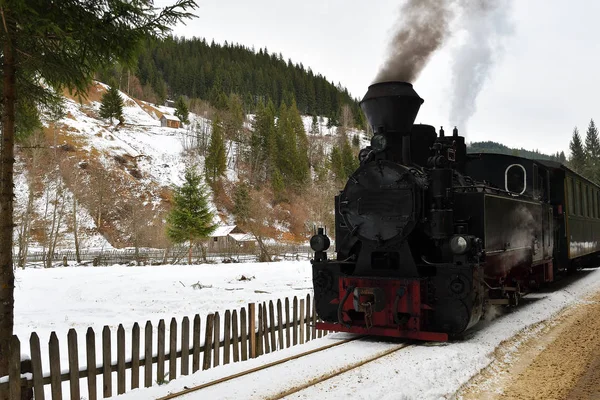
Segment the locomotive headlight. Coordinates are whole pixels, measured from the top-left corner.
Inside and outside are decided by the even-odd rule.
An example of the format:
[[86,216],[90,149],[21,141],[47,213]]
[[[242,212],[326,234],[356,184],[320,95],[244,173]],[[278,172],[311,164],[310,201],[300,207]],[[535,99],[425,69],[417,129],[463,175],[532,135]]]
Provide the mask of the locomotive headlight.
[[451,238],[450,243],[450,247],[452,251],[452,252],[458,255],[463,254],[467,251],[468,251],[470,247],[470,243],[468,239],[463,236],[458,235]]
[[328,249],[330,245],[330,241],[328,237],[326,235],[322,234],[319,234],[312,236],[310,240],[310,246],[314,252],[320,252],[324,251]]
[[371,142],[371,146],[374,151],[379,152],[384,151],[387,147],[387,139],[384,135],[380,134],[376,134],[372,137]]

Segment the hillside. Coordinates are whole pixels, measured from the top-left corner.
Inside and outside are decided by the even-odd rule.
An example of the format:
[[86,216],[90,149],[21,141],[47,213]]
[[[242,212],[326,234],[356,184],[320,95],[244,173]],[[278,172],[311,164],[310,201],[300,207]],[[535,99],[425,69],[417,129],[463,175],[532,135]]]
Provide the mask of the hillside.
[[256,112],[259,102],[266,104],[271,101],[278,109],[284,101],[289,105],[294,99],[302,115],[319,115],[331,119],[336,125],[341,117],[340,111],[344,105],[350,107],[355,120],[352,125],[365,127],[364,119],[356,100],[351,97],[346,88],[329,81],[323,76],[291,60],[284,60],[281,54],[269,53],[267,48],[255,50],[241,45],[224,43],[223,45],[208,42],[202,38],[179,38],[170,36],[162,40],[148,40],[142,48],[136,68],[132,70],[119,66],[99,74],[98,79],[104,82],[117,81],[120,89],[137,98],[162,105],[167,98],[174,99],[180,96],[208,101],[216,108],[223,108],[223,99],[233,93],[240,97],[246,114]]
[[[165,234],[165,218],[171,207],[172,186],[181,184],[185,167],[194,166],[203,173],[205,156],[199,149],[200,136],[210,136],[212,121],[205,117],[190,113],[190,124],[178,129],[161,127],[159,119],[163,114],[173,115],[175,110],[170,107],[158,106],[132,98],[121,92],[124,103],[124,123],[120,126],[112,125],[98,117],[101,96],[108,89],[107,85],[98,82],[89,90],[88,97],[84,102],[65,94],[65,116],[57,121],[45,121],[43,132],[31,137],[17,148],[15,220],[18,228],[14,235],[17,246],[30,227],[29,250],[45,250],[56,241],[56,249],[73,248],[75,229],[82,248],[119,248],[132,246],[162,248],[170,245]],[[268,188],[259,191],[251,188],[253,202],[268,213],[262,222],[266,229],[265,235],[276,240],[305,241],[314,224],[332,220],[330,205],[335,184],[329,189],[311,194],[307,189],[275,203]],[[237,141],[226,140],[227,168],[224,180],[209,193],[210,204],[218,224],[231,224],[235,222],[233,214],[234,192],[246,170],[240,156],[247,140],[242,138]],[[337,127],[328,128],[327,118],[320,118],[316,128],[312,117],[303,116],[302,123],[306,132],[311,132],[311,148],[317,145],[327,155],[336,139]],[[251,134],[254,115],[246,115],[241,136],[248,138]],[[349,135],[361,136],[360,132],[350,130]],[[314,205],[323,200],[323,206]]]

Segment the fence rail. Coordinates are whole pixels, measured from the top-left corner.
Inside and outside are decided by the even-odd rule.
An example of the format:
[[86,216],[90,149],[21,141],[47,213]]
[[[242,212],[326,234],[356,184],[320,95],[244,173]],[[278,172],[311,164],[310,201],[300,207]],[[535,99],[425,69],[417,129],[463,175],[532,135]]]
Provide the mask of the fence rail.
[[[200,315],[196,314],[192,319],[184,316],[180,325],[176,318],[171,319],[168,327],[163,319],[159,320],[156,339],[151,321],[146,322],[143,331],[137,322],[128,333],[121,324],[116,331],[117,348],[116,363],[113,358],[111,341],[114,335],[110,327],[104,326],[99,336],[91,327],[85,332],[85,344],[86,366],[82,368],[79,364],[78,334],[75,329],[69,329],[67,336],[68,368],[61,367],[61,347],[56,333],[52,332],[48,341],[49,361],[49,371],[43,371],[39,336],[35,332],[31,334],[29,341],[31,360],[20,361],[21,343],[16,335],[12,337],[10,366],[8,382],[0,382],[0,389],[8,388],[11,399],[45,399],[47,393],[52,400],[63,399],[63,382],[69,382],[67,398],[79,400],[81,396],[81,385],[83,378],[87,387],[88,399],[108,398],[135,388],[152,386],[154,381],[159,384],[177,378],[177,373],[185,375],[232,362],[243,361],[325,336],[327,331],[316,330],[317,317],[311,296],[301,299],[295,298],[259,303],[251,303],[239,310],[225,311],[222,324],[219,312],[206,315],[204,323],[204,339],[202,343],[202,323]],[[126,355],[126,334],[130,340],[130,352]],[[101,352],[97,354],[96,339],[101,342]],[[100,375],[103,385],[98,385]]]
[[[144,264],[169,264],[188,261],[188,248],[171,248],[169,249],[133,249],[95,250],[91,251],[87,250],[80,251],[79,258],[84,262],[99,265],[127,264],[131,263]],[[252,251],[234,246],[215,252],[205,252],[195,247],[192,252],[192,262],[214,261],[221,262],[249,262],[258,261],[260,255],[256,249]],[[280,260],[309,259],[314,254],[309,246],[279,245],[272,247],[271,252],[273,259]],[[45,252],[31,252],[27,254],[27,263],[45,262],[50,256],[52,263],[69,262],[74,262],[78,260],[75,251],[58,251],[50,255]],[[15,253],[12,259],[17,260],[19,256]]]

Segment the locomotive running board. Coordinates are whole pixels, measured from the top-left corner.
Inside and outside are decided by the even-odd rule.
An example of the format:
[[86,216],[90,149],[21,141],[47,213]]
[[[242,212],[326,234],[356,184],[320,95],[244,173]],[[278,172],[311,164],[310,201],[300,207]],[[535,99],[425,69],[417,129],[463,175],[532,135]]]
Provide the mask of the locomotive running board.
[[418,340],[429,341],[444,342],[448,341],[448,334],[436,332],[397,330],[399,329],[388,328],[372,327],[369,329],[358,326],[352,326],[348,327],[336,323],[316,322],[316,329],[340,332],[346,332],[366,335],[385,336]]

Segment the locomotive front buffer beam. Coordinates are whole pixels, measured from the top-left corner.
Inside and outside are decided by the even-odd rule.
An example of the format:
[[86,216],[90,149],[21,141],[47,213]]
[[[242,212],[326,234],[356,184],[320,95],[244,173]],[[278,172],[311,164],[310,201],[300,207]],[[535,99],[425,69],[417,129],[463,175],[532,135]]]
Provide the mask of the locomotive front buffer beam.
[[419,279],[396,279],[353,277],[344,277],[339,280],[338,323],[326,322],[320,322],[316,324],[317,329],[379,336],[383,336],[430,341],[447,341],[449,334],[422,330],[433,308],[421,302],[421,284],[426,282]]

